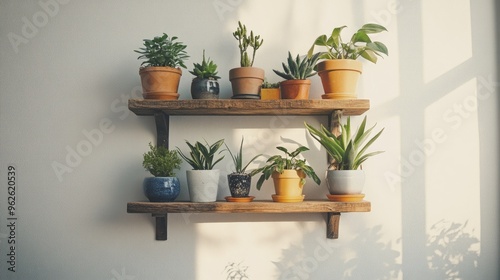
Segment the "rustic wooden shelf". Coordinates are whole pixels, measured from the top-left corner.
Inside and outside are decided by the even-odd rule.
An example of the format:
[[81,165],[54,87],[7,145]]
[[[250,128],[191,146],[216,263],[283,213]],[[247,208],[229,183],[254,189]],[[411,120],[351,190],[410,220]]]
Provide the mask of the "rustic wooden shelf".
[[329,115],[337,110],[341,110],[343,115],[361,115],[369,109],[370,105],[369,100],[363,99],[355,99],[333,100],[324,99],[312,100],[288,100],[284,99],[276,100],[246,100],[226,99],[204,100],[153,100],[129,99],[129,109],[138,115],[153,115],[160,112],[169,115]]
[[327,231],[327,238],[334,239],[338,239],[338,233],[340,214],[348,212],[369,212],[371,209],[371,203],[366,201],[354,202],[333,202],[326,200],[305,200],[307,201],[292,203],[282,203],[267,201],[258,201],[247,203],[224,202],[222,201],[201,203],[187,202],[128,202],[127,207],[127,213],[151,213],[156,219],[156,240],[167,240],[167,222],[169,213],[327,213],[326,227]]
[[[370,108],[369,100],[361,99],[329,100],[325,99],[311,100],[245,100],[227,99],[205,100],[155,100],[129,99],[128,108],[138,116],[154,116],[156,124],[157,138],[157,146],[169,147],[169,123],[171,115],[218,115],[222,116],[247,115],[261,115],[265,116],[282,115],[317,115],[328,116],[328,126],[331,131],[337,131],[340,125],[339,120],[341,115],[361,115]],[[333,202],[326,200],[318,200],[295,203],[279,203],[268,201],[259,201],[248,203],[221,202],[207,203],[177,202],[160,203],[144,202],[128,202],[127,207],[127,213],[151,213],[156,219],[156,240],[167,240],[167,221],[168,213],[327,213],[327,238],[338,239],[338,229],[341,212],[369,212],[371,208],[371,203],[366,201],[356,202]]]

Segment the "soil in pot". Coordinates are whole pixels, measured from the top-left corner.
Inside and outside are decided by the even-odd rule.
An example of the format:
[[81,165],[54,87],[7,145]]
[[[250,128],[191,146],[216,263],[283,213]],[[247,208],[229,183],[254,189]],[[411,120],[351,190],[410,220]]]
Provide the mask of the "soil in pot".
[[265,74],[264,70],[259,68],[253,67],[240,67],[238,68],[234,68],[229,71],[229,77],[232,87],[233,95],[232,99],[260,99],[260,92],[262,84],[264,81]]
[[309,99],[309,94],[311,82],[310,80],[285,80],[287,81],[283,81],[280,83],[281,97],[283,99]]
[[219,99],[219,92],[220,90],[218,81],[213,79],[205,79],[195,78],[192,80],[191,87],[191,94],[193,99]]
[[146,99],[161,99],[163,100],[178,99],[179,95],[178,92],[178,88],[180,80],[182,73],[181,69],[177,68],[165,67],[144,67],[139,70],[143,92],[143,97]]
[[341,59],[339,60],[326,60],[318,63],[318,75],[320,76],[325,94],[321,96],[324,99],[348,99],[357,98],[357,84],[362,71],[362,64],[360,61],[347,59]]

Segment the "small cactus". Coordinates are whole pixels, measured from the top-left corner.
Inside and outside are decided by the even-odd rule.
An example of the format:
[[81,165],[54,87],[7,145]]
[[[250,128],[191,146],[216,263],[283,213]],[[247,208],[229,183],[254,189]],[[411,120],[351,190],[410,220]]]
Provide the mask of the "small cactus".
[[[250,36],[247,35],[247,31],[246,26],[239,21],[237,31],[233,32],[233,36],[238,40],[240,52],[240,63],[241,67],[249,67],[253,66],[253,63],[255,59],[255,54],[262,44],[264,40],[260,38],[260,35],[255,36],[253,32],[254,31],[250,31]],[[251,60],[247,50],[249,46],[253,49]]]

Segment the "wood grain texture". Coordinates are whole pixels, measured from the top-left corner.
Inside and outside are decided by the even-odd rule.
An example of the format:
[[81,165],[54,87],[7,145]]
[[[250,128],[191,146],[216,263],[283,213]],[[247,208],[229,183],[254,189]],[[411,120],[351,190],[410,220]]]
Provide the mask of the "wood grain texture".
[[127,205],[127,213],[151,213],[156,214],[179,213],[314,213],[343,212],[371,212],[371,203],[367,201],[355,202],[338,202],[324,201],[320,200],[316,201],[306,200],[306,201],[294,203],[280,203],[268,201],[255,201],[250,203],[218,202],[197,203],[191,202],[167,202],[163,203],[153,202],[129,202]]
[[128,108],[137,115],[154,115],[160,111],[168,115],[324,115],[328,116],[336,110],[342,110],[342,115],[361,115],[369,109],[371,103],[366,99],[324,100],[323,99],[313,100],[238,100],[228,99],[206,100],[155,100],[129,99]]

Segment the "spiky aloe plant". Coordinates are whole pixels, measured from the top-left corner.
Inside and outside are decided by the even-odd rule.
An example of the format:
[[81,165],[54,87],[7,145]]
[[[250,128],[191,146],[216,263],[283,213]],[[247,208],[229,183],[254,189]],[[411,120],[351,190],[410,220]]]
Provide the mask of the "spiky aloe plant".
[[310,57],[304,56],[302,59],[298,54],[294,60],[290,52],[288,52],[287,64],[283,63],[282,64],[284,72],[272,69],[277,75],[287,80],[304,80],[316,74],[316,72],[314,72],[314,68],[319,58],[320,54],[318,52]]
[[230,154],[232,159],[235,166],[235,172],[233,173],[241,174],[245,174],[247,168],[254,160],[260,156],[262,155],[260,154],[259,154],[254,157],[244,166],[243,165],[243,143],[244,139],[243,136],[240,145],[239,152],[235,155],[232,153],[228,146],[224,143],[225,144],[227,149]]
[[365,160],[372,156],[382,153],[381,151],[366,153],[367,148],[380,136],[384,129],[380,130],[376,135],[369,139],[369,137],[375,125],[365,131],[366,123],[366,115],[356,133],[352,136],[351,132],[350,117],[347,118],[347,123],[342,126],[342,131],[340,135],[336,136],[329,130],[322,125],[318,130],[305,122],[305,125],[311,136],[321,144],[326,150],[329,155],[334,159],[329,167],[339,170],[357,170]]
[[190,149],[189,155],[184,154],[177,146],[177,150],[179,154],[188,164],[192,166],[193,170],[212,170],[216,164],[222,160],[225,157],[223,156],[217,159],[214,158],[215,155],[224,142],[224,140],[222,139],[213,144],[209,144],[209,143],[205,141],[206,145],[203,144],[197,141],[194,145],[187,141],[186,143]]
[[[247,31],[246,26],[239,21],[237,29],[233,34],[234,38],[238,39],[238,44],[240,52],[240,67],[249,67],[253,66],[253,61],[254,63],[256,51],[260,48],[263,43],[263,39],[260,38],[260,35],[254,35],[253,31],[250,31],[250,35],[247,35]],[[251,60],[248,54],[248,47],[251,47],[253,50]]]
[[205,58],[205,50],[203,50],[203,58],[201,64],[199,63],[193,63],[194,67],[192,71],[188,71],[192,74],[201,79],[208,79],[210,78],[215,80],[220,79],[220,77],[216,75],[218,74],[217,70],[217,66],[210,58],[206,59]]

